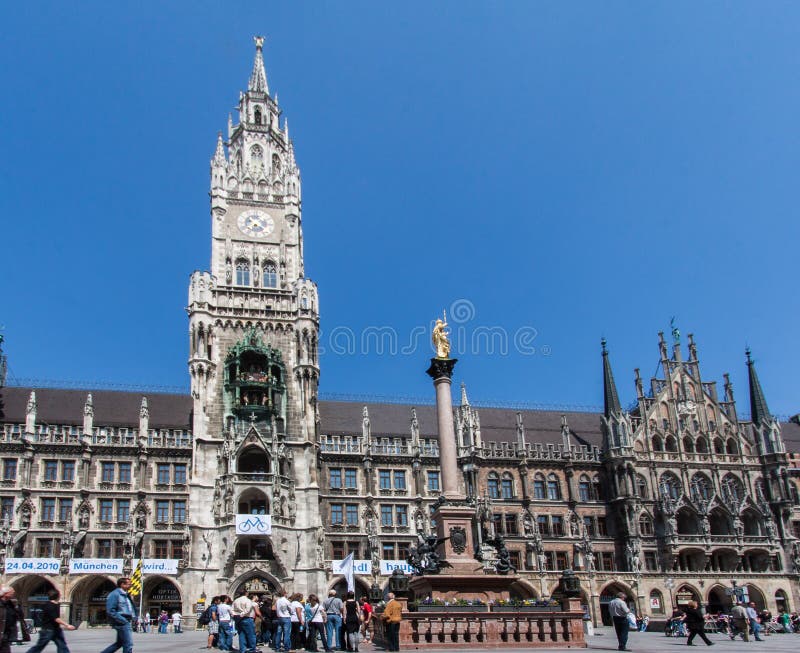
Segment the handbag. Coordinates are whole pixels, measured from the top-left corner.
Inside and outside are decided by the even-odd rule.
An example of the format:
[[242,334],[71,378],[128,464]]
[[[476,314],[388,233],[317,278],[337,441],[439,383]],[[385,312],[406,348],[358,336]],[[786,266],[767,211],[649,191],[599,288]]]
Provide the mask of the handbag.
[[635,614],[631,611],[632,612],[628,612],[627,617],[628,622],[630,627],[636,629],[637,627],[637,622]]

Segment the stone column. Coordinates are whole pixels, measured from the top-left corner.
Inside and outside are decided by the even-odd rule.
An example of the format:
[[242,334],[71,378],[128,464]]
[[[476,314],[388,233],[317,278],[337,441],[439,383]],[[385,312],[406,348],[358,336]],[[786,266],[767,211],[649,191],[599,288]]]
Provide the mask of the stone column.
[[427,373],[433,380],[436,391],[437,422],[438,426],[440,460],[442,479],[443,494],[446,499],[452,499],[463,498],[463,494],[459,490],[456,438],[453,417],[451,390],[451,378],[457,359],[433,358]]

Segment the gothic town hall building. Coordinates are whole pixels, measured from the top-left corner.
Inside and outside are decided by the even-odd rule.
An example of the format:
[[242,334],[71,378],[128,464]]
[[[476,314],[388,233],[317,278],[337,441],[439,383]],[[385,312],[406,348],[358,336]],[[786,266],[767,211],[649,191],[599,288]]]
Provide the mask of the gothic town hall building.
[[[334,564],[352,552],[356,556],[358,593],[385,582],[423,532],[431,530],[431,513],[441,489],[436,420],[434,407],[318,401],[320,301],[316,284],[304,275],[301,179],[287,125],[268,86],[259,38],[247,91],[240,95],[238,125],[229,120],[227,140],[220,133],[210,167],[211,271],[192,273],[188,293],[190,395],[11,387],[0,387],[0,550],[7,565],[5,577],[29,610],[44,600],[51,585],[61,590],[63,617],[75,623],[104,623],[104,599],[116,576],[145,558],[143,609],[195,612],[208,597],[242,588],[262,591],[277,588],[320,593],[343,584]],[[583,601],[596,624],[607,620],[607,603],[616,592],[624,591],[638,612],[658,618],[693,597],[712,611],[731,605],[728,590],[745,587],[751,600],[772,610],[800,608],[800,512],[798,505],[800,422],[779,423],[772,415],[748,352],[750,422],[739,420],[732,385],[705,380],[692,336],[682,345],[659,336],[660,374],[649,380],[635,374],[638,403],[628,412],[621,407],[605,342],[596,371],[604,380],[604,412],[518,411],[472,407],[464,387],[454,410],[462,488],[476,508],[476,529],[504,536],[516,573],[514,592],[524,598],[554,595],[563,569],[573,568],[581,579]],[[270,534],[253,534],[237,528],[238,515],[269,516]]]

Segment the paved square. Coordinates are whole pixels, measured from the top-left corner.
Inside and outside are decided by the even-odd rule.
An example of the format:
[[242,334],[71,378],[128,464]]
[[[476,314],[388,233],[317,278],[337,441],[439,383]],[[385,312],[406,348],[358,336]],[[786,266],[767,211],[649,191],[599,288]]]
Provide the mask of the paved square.
[[[134,653],[181,653],[205,650],[206,631],[189,631],[181,634],[134,634]],[[755,653],[760,649],[773,653],[777,651],[795,651],[800,643],[800,635],[787,634],[766,636],[764,642],[753,642],[731,641],[727,635],[709,633],[709,637],[715,644],[714,653]],[[661,653],[678,653],[686,647],[686,638],[665,637],[662,633],[630,633],[629,646],[634,652]],[[72,653],[98,653],[112,641],[114,634],[110,629],[81,629],[65,634]],[[612,630],[608,628],[598,628],[595,636],[588,638],[589,649],[617,651],[616,639]],[[378,652],[383,649],[374,648],[369,644],[361,644],[360,653]],[[27,651],[27,647],[19,646],[11,648],[14,653]],[[44,651],[55,651],[55,646],[51,644]],[[698,647],[705,647],[701,640],[696,640]],[[536,649],[543,651],[556,649]],[[516,649],[503,649],[510,652]],[[562,653],[565,649],[557,649]],[[519,650],[532,650],[527,648]]]

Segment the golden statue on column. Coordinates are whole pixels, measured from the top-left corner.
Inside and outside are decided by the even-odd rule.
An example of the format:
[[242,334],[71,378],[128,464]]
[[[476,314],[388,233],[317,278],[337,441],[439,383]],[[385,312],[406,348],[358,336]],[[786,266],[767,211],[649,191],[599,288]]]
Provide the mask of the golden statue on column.
[[450,342],[448,337],[450,333],[447,328],[446,315],[446,311],[443,311],[443,318],[437,318],[432,333],[432,341],[436,351],[436,358],[443,359],[448,359],[450,351]]

